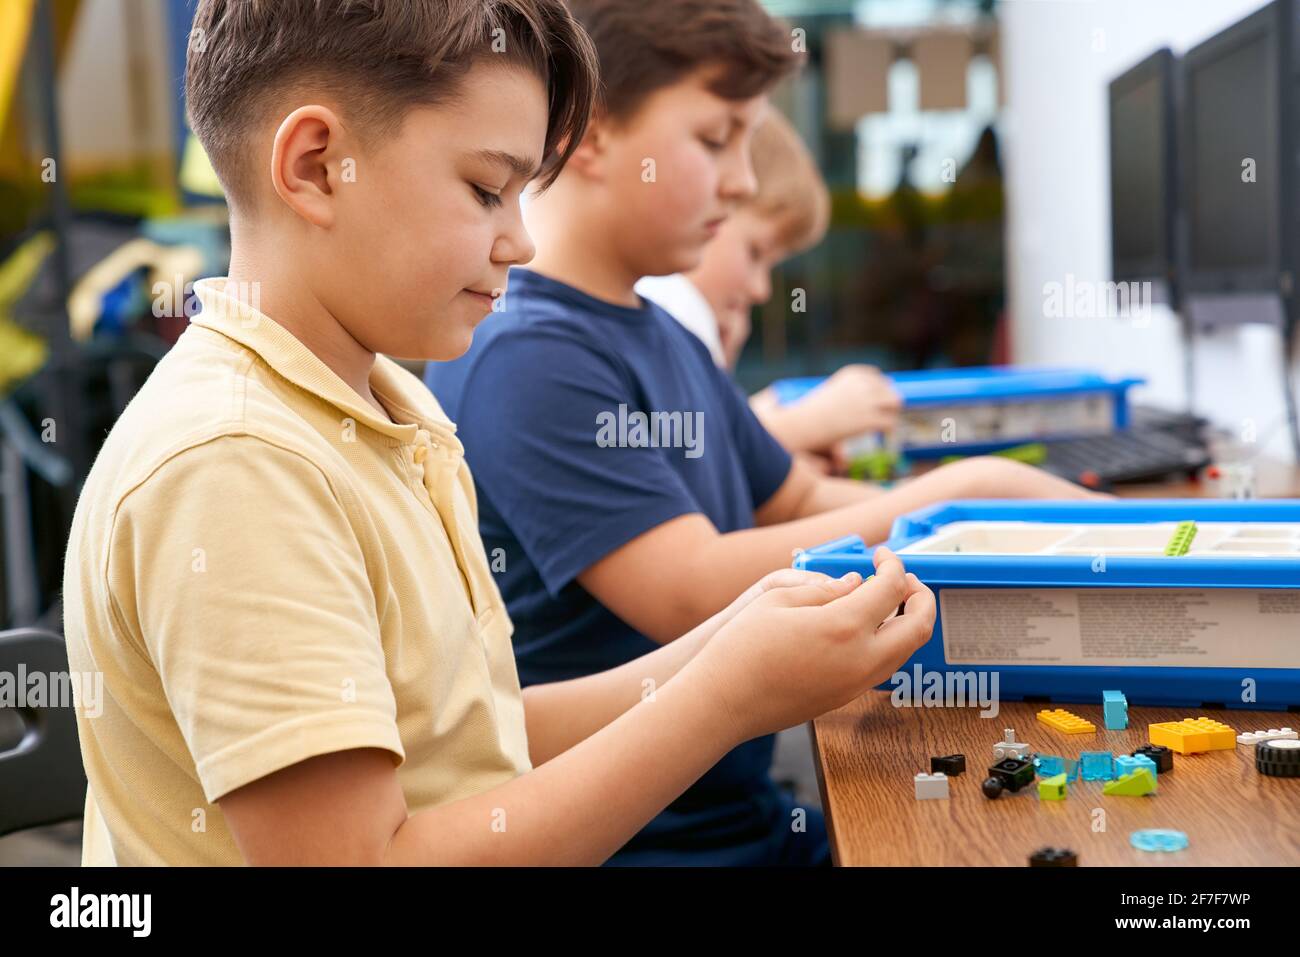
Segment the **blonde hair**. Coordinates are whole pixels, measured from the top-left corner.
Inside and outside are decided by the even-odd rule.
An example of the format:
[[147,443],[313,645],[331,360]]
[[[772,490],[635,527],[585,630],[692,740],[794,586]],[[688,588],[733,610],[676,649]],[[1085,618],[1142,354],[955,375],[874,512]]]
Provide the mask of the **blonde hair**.
[[757,183],[757,192],[746,207],[779,225],[778,241],[793,255],[818,243],[826,234],[830,217],[830,197],[828,189],[811,154],[789,121],[774,109],[756,131],[751,146],[751,156]]

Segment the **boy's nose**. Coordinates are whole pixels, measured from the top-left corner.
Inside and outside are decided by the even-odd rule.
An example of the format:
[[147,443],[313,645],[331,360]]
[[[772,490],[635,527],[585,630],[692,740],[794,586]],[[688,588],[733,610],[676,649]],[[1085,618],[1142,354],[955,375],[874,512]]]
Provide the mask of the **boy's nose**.
[[748,148],[745,148],[733,159],[728,163],[724,169],[720,185],[722,196],[737,201],[745,201],[756,195],[758,186],[757,179],[750,161]]
[[525,265],[534,258],[536,251],[536,246],[521,221],[515,228],[498,239],[493,251],[493,261],[515,265]]

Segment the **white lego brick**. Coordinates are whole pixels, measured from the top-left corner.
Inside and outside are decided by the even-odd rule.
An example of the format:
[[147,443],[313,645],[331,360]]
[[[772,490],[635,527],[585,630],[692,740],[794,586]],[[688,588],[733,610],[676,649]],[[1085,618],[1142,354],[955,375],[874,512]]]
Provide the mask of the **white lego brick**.
[[918,773],[914,778],[915,794],[916,800],[937,799],[949,799],[949,785],[947,776],[940,771],[932,774]]
[[995,744],[993,748],[994,761],[998,761],[1010,758],[1025,759],[1029,754],[1029,745],[1015,741],[1015,729],[1004,729],[1004,740]]
[[1300,738],[1300,733],[1290,728],[1283,728],[1264,731],[1245,732],[1237,736],[1237,743],[1244,745],[1256,745],[1262,742],[1285,739],[1295,739]]

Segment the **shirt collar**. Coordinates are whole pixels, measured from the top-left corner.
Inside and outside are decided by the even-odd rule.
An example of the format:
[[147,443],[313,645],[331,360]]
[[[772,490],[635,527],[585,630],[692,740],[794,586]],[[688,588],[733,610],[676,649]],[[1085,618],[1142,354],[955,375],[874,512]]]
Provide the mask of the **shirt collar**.
[[377,355],[370,377],[371,390],[382,400],[394,416],[408,420],[399,424],[383,417],[289,331],[257,309],[257,290],[221,277],[196,281],[193,289],[203,308],[190,322],[219,333],[249,348],[286,380],[332,404],[359,423],[403,444],[415,443],[421,429],[440,436],[443,441],[460,451],[460,442],[454,437],[455,427],[422,385],[412,386],[413,377],[385,355]]

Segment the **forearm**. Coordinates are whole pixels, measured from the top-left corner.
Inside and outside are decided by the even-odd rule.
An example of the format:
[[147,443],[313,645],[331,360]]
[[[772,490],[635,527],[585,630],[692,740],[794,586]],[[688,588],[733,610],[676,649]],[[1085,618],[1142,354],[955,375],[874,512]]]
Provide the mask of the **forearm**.
[[810,398],[788,405],[781,405],[751,402],[751,408],[769,433],[790,452],[822,452],[844,438],[854,437],[836,435],[825,426],[825,418],[818,404]]
[[544,764],[595,733],[647,697],[652,697],[690,661],[720,625],[721,614],[715,616],[676,640],[621,666],[592,675],[570,680],[531,686],[523,691],[530,756],[534,768]]
[[642,700],[606,726],[537,769],[482,794],[413,814],[398,828],[387,848],[384,863],[399,865],[593,865],[602,863],[738,742],[717,695],[698,669],[686,669],[659,688],[653,699]]
[[[680,551],[693,556],[692,562],[678,569],[675,578],[662,585],[680,595],[689,595],[695,603],[692,614],[696,621],[729,603],[750,583],[770,571],[790,565],[793,551],[847,535],[858,535],[870,544],[886,540],[895,517],[936,502],[961,498],[994,497],[998,495],[996,476],[969,462],[962,468],[941,467],[887,491],[880,491],[866,499],[787,522],[710,537]],[[814,502],[815,491],[800,504],[799,511],[803,514]],[[1059,483],[1065,497],[1069,497],[1067,483]],[[686,622],[678,621],[673,624],[679,628]]]
[[798,518],[808,517],[881,497],[886,492],[880,486],[867,482],[830,476],[820,476],[811,492],[800,504]]

